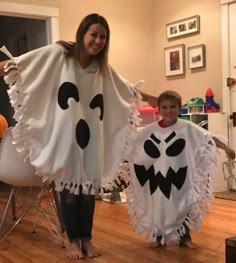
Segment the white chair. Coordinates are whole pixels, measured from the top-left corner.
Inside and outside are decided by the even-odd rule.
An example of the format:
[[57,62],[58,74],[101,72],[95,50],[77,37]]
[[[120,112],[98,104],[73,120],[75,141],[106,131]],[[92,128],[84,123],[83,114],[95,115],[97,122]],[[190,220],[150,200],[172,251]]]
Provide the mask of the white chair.
[[63,235],[64,229],[59,211],[58,201],[58,197],[51,184],[46,184],[42,182],[39,176],[35,174],[35,169],[29,162],[29,160],[24,161],[22,157],[17,152],[13,142],[12,128],[8,128],[5,133],[0,144],[0,181],[10,185],[11,187],[9,198],[3,211],[2,218],[0,224],[0,240],[3,240],[17,225],[23,219],[26,214],[33,213],[33,232],[36,232],[36,224],[42,223],[42,225],[48,229],[53,236],[60,240],[60,242],[64,248],[64,242]]

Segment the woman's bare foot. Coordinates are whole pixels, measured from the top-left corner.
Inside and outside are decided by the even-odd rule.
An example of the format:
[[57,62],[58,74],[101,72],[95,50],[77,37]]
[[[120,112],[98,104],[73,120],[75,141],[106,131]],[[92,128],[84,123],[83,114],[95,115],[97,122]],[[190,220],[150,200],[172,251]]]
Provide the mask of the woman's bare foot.
[[85,250],[86,254],[90,257],[97,257],[101,255],[101,254],[93,244],[89,241],[82,241],[82,250]]
[[149,247],[152,248],[157,248],[161,246],[161,243],[159,242],[151,242],[150,244],[149,242]]
[[198,248],[198,245],[190,240],[181,244],[186,247],[191,249],[195,249]]
[[73,260],[74,259],[82,259],[84,256],[80,247],[79,243],[70,243],[68,251],[66,255],[66,257]]

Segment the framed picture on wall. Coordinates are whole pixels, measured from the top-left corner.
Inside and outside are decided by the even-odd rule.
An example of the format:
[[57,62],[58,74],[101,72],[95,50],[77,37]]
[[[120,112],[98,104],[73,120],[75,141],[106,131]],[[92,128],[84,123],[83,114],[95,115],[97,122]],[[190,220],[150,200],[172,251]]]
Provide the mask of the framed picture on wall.
[[168,47],[164,49],[165,67],[165,75],[168,76],[180,75],[185,73],[185,46],[186,45],[182,44],[180,45],[179,45]]
[[191,69],[204,67],[205,65],[206,60],[205,55],[205,46],[206,45],[203,44],[194,46],[188,48],[188,67]]
[[184,19],[173,22],[166,25],[166,34],[168,39],[169,39],[186,35],[200,32],[200,16],[198,15],[190,17]]

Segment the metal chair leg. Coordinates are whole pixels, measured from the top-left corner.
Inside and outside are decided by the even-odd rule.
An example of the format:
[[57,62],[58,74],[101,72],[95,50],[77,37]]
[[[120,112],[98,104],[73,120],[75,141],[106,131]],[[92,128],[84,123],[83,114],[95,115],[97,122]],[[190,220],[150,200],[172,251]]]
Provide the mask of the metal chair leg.
[[[36,233],[36,226],[40,221],[45,228],[56,238],[61,241],[62,247],[64,247],[64,236],[63,238],[64,226],[60,217],[59,204],[55,190],[53,191],[51,185],[43,185],[40,187],[32,187],[26,191],[19,187],[12,186],[8,200],[4,211],[2,217],[0,224],[0,240],[4,240],[11,231],[24,217],[30,210],[33,212],[34,217],[33,228],[33,232]],[[12,214],[8,221],[9,217],[10,207]]]

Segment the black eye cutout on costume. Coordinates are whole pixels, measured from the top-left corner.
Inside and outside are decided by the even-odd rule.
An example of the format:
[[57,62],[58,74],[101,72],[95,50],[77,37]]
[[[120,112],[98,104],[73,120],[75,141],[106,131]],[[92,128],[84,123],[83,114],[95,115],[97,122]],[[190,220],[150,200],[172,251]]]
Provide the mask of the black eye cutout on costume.
[[146,140],[144,143],[144,150],[148,156],[149,155],[152,158],[159,158],[160,156],[160,152],[159,150],[151,140]]
[[100,108],[100,120],[103,120],[104,112],[104,108],[103,95],[101,94],[97,94],[92,100],[89,106],[90,106],[91,109]]
[[158,144],[160,144],[160,140],[153,134],[151,134],[150,138],[154,141],[148,140],[147,139],[144,143],[144,150],[148,156],[149,155],[152,158],[159,158],[160,156],[160,152],[159,150],[153,142],[153,141],[157,143]]
[[[69,108],[69,106],[68,102],[70,98],[73,98],[76,102],[80,102],[79,90],[78,89],[76,85],[70,82],[65,82],[60,85],[58,93],[58,104],[62,110],[65,110]],[[75,135],[77,142],[77,143],[82,150],[86,148],[89,144],[91,135],[89,126],[86,120],[82,119],[80,119],[77,124],[75,130]],[[104,116],[104,106],[103,95],[101,94],[97,94],[92,100],[89,106],[92,110],[98,107],[100,110],[100,114],[99,118],[101,122],[102,121]]]
[[180,138],[181,139],[178,139],[169,146],[166,150],[166,154],[171,157],[173,157],[179,155],[183,150],[185,146],[185,140]]
[[69,98],[74,98],[76,102],[79,102],[80,98],[79,96],[79,92],[76,85],[70,82],[64,82],[60,87],[58,93],[58,103],[61,108],[61,109],[65,110],[69,108],[68,102]]
[[[144,142],[144,150],[146,154],[152,158],[159,158],[161,154],[160,151],[154,143],[155,142],[156,144],[160,144],[161,141],[153,134],[151,134],[150,137],[152,140],[149,139]],[[173,142],[166,150],[166,155],[170,157],[174,157],[178,155],[182,152],[185,147],[185,140],[181,138]],[[167,143],[171,140],[176,136],[176,132],[172,132],[164,141]]]
[[173,132],[165,139],[166,144],[167,143],[177,135],[175,134],[177,133]]

